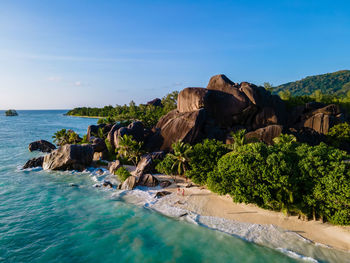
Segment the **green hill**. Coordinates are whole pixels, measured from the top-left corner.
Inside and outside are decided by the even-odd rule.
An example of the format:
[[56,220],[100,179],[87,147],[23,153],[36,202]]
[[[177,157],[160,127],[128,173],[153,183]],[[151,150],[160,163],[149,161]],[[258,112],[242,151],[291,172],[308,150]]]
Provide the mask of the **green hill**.
[[274,93],[277,93],[281,91],[289,90],[292,96],[310,95],[316,90],[320,89],[323,94],[330,94],[342,96],[346,94],[350,89],[350,70],[343,70],[332,73],[329,73],[320,75],[310,76],[298,81],[292,82],[287,83],[274,88]]

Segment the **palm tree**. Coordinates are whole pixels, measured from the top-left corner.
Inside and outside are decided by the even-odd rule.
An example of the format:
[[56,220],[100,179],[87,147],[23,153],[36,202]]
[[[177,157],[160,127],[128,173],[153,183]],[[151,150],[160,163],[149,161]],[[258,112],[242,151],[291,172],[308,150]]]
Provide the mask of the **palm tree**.
[[63,145],[68,143],[69,139],[68,134],[66,130],[67,129],[62,129],[60,130],[55,133],[54,132],[54,136],[52,136],[54,143],[59,146]]
[[280,134],[279,136],[273,139],[273,142],[276,144],[281,144],[285,145],[287,144],[291,144],[297,141],[296,137],[292,135],[286,134]]
[[232,149],[235,151],[241,146],[245,145],[247,142],[245,137],[246,131],[245,129],[241,129],[236,132],[232,132],[231,135],[234,141],[232,145]]
[[130,161],[136,166],[140,159],[143,153],[144,153],[142,148],[144,143],[140,142],[134,141],[132,135],[126,135],[126,134],[122,136],[117,137],[119,138],[118,147],[116,150],[118,154],[116,155],[119,157],[125,158]]
[[[173,143],[172,146],[174,153],[169,153],[174,162],[172,166],[172,170],[173,169],[177,166],[177,171],[179,175],[184,175],[186,170],[187,162],[188,164],[189,159],[188,155],[192,149],[192,146],[191,146],[180,141]],[[175,176],[175,180],[176,182],[176,178]]]

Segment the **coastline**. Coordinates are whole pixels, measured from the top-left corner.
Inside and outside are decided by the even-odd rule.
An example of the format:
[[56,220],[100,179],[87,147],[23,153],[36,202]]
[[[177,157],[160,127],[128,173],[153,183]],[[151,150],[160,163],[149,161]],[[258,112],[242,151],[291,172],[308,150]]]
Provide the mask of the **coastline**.
[[98,119],[103,118],[105,117],[93,116],[85,116],[71,115],[64,115],[66,116],[73,117],[85,118]]
[[[260,225],[268,228],[272,226],[279,228],[286,233],[288,232],[296,234],[307,241],[317,245],[334,249],[346,252],[350,252],[350,226],[337,226],[312,220],[304,221],[295,216],[288,216],[282,213],[263,209],[255,205],[251,204],[233,203],[231,196],[221,196],[212,192],[204,187],[194,186],[186,189],[186,185],[191,181],[186,182],[183,178],[177,177],[177,182],[166,188],[161,189],[160,191],[170,191],[172,194],[166,196],[150,202],[155,207],[148,207],[163,213],[164,205],[170,205],[172,209],[178,209],[178,217],[184,216],[183,211],[188,211],[202,217],[207,217],[239,222],[243,223]],[[166,180],[173,181],[172,177],[165,175],[153,175],[161,181]],[[184,195],[177,193],[177,185],[181,190],[184,189]],[[220,231],[230,233],[230,229],[215,229]],[[157,191],[151,193],[153,194],[159,191]]]

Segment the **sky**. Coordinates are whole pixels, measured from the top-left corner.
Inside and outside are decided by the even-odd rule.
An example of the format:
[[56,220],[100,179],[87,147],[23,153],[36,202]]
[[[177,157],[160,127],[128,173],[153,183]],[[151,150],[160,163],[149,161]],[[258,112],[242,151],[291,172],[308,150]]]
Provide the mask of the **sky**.
[[186,87],[206,87],[211,75],[224,74],[235,82],[247,81],[260,85],[267,82],[277,85],[314,75],[350,68],[350,1],[315,1],[311,0],[293,1],[263,1],[259,0],[241,1],[198,1],[192,0],[174,1],[143,1],[67,0],[33,1],[3,0],[0,4],[0,109],[68,109],[81,106],[100,107],[105,105],[128,104],[132,99],[138,104]]

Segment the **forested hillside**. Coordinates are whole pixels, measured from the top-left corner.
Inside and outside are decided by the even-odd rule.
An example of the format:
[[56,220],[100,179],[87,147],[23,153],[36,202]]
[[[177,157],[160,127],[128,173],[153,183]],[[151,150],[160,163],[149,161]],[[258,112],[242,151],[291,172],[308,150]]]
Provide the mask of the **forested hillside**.
[[310,95],[317,90],[321,90],[322,94],[326,94],[344,96],[350,89],[350,70],[336,71],[338,72],[324,74],[320,75],[310,76],[298,81],[288,83],[278,86],[274,89],[274,93],[278,94],[281,91],[290,91],[291,95],[294,96]]

